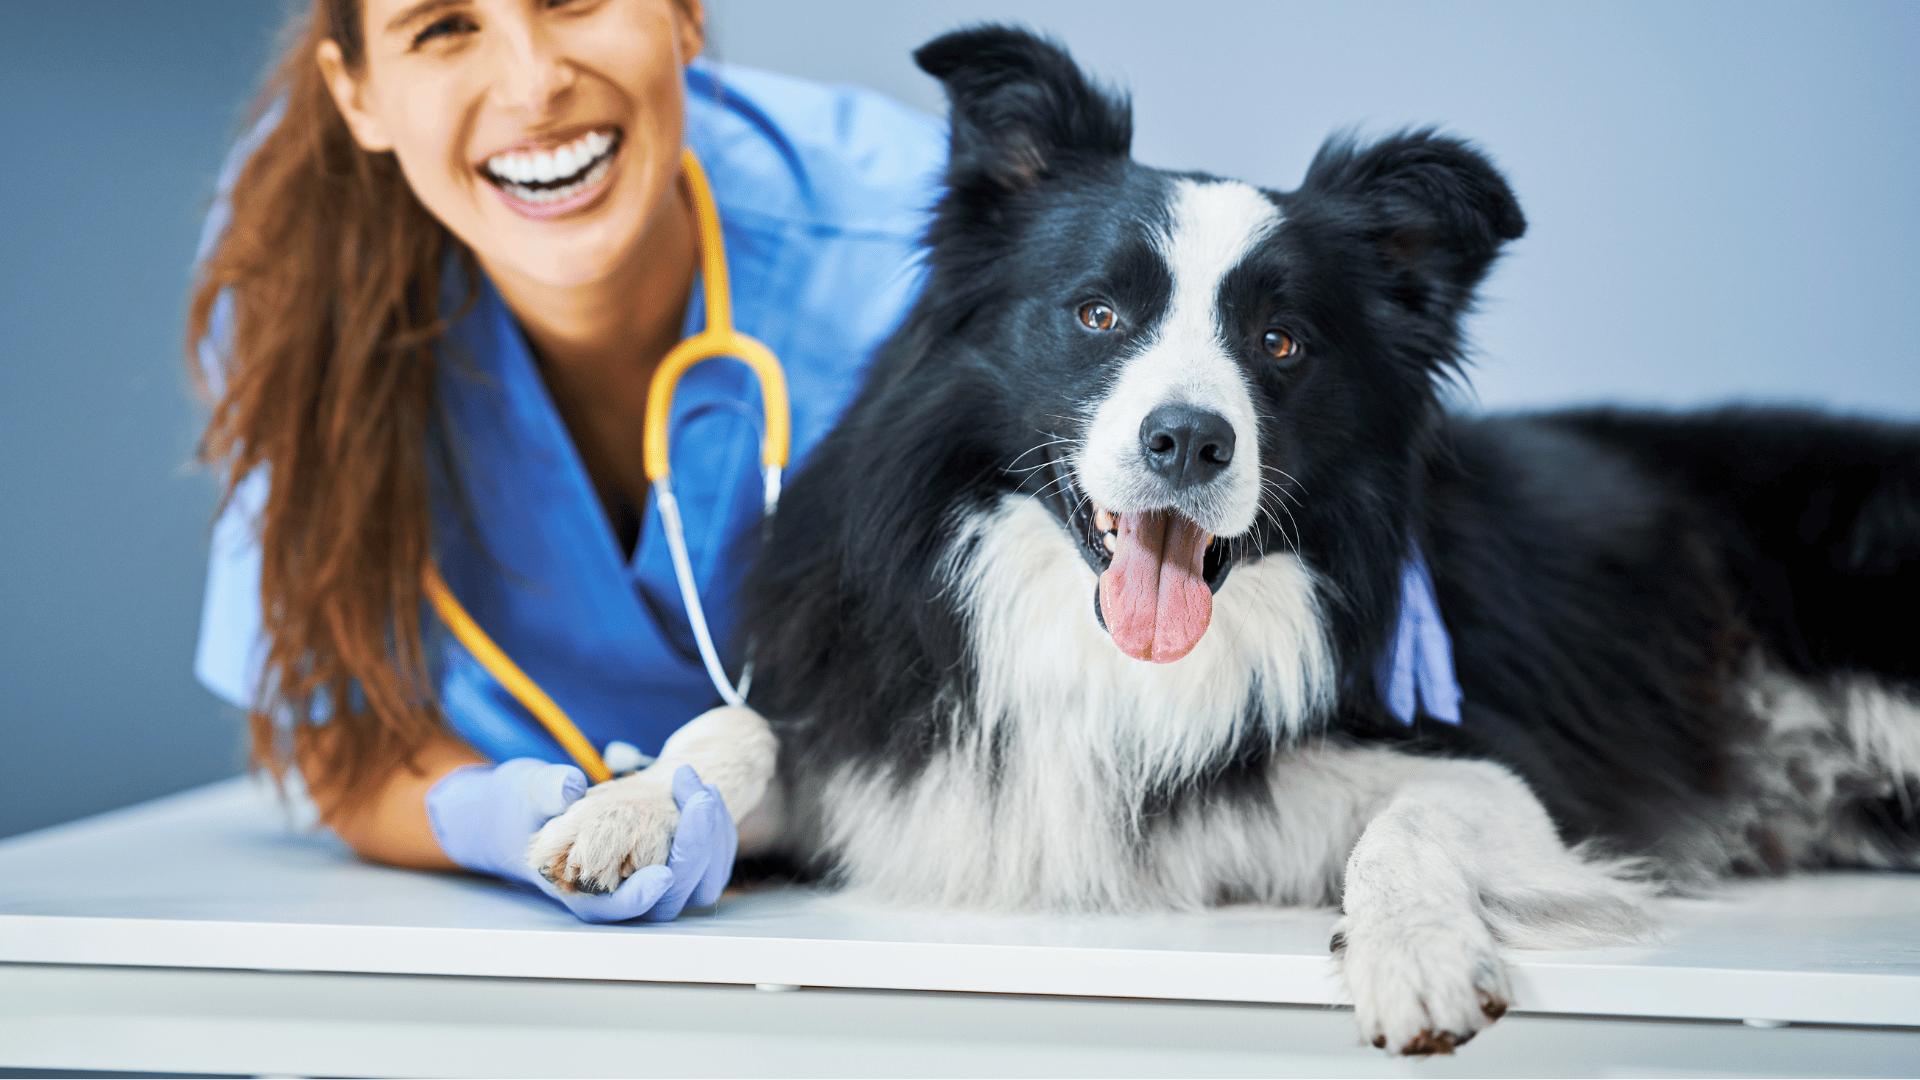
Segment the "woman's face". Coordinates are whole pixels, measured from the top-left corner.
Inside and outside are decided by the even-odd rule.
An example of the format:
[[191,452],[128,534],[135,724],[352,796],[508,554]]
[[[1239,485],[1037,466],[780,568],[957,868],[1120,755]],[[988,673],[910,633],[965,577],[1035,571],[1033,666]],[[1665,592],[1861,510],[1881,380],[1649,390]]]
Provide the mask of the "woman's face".
[[683,128],[682,68],[702,47],[699,0],[361,0],[366,55],[358,70],[348,70],[334,42],[321,45],[317,59],[358,143],[369,151],[393,151],[416,197],[494,272],[509,271],[549,285],[566,286],[602,280],[622,265],[672,200]]

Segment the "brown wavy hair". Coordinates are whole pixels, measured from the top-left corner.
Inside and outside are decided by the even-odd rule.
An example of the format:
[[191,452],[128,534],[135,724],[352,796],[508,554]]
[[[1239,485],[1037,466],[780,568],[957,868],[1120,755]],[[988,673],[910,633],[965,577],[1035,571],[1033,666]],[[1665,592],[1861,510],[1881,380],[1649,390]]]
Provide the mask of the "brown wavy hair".
[[[201,385],[215,401],[200,449],[202,460],[221,470],[228,502],[240,481],[259,468],[271,475],[260,526],[262,628],[271,644],[250,717],[253,763],[281,777],[293,759],[317,768],[350,807],[442,728],[424,660],[421,575],[432,555],[430,476],[435,466],[435,344],[458,314],[438,311],[443,265],[459,259],[471,284],[479,280],[472,254],[417,201],[391,153],[370,153],[357,146],[314,60],[320,44],[331,37],[353,71],[366,61],[358,0],[316,0],[286,27],[281,55],[254,107],[255,122],[279,101],[285,113],[248,159],[231,192],[231,221],[194,282],[188,325],[190,367],[223,292],[232,299],[233,315],[218,377]],[[277,710],[297,720],[287,739],[271,720]],[[317,705],[331,714],[323,729],[309,722]]]

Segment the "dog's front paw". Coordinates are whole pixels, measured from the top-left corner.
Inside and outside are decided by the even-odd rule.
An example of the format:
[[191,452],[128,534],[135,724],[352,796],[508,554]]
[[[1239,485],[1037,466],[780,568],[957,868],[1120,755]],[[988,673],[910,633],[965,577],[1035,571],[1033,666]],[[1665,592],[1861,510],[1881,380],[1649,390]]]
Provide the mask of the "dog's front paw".
[[529,863],[546,879],[564,892],[608,894],[637,869],[666,862],[679,817],[669,781],[642,773],[597,785],[561,815],[551,820],[534,835],[528,850]]
[[1455,917],[1426,918],[1416,917],[1364,923],[1349,917],[1338,922],[1331,946],[1354,1001],[1362,1039],[1391,1053],[1413,1056],[1450,1053],[1506,1012],[1510,995],[1505,970],[1488,929],[1477,917],[1464,913]]

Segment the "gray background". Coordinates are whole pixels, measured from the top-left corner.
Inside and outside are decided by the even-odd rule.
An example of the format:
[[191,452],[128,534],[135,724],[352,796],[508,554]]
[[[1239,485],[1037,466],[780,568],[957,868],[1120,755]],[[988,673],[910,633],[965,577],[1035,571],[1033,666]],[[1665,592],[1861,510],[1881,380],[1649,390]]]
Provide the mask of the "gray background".
[[[877,0],[712,0],[713,50],[725,60],[873,87],[935,112],[940,97],[906,54],[930,35],[966,22],[1006,18],[1058,34],[1090,69],[1134,92],[1140,159],[1290,188],[1326,133],[1436,123],[1481,142],[1509,173],[1533,225],[1490,279],[1474,326],[1476,407],[1501,408],[1601,399],[1682,405],[1734,399],[1803,401],[1889,416],[1920,418],[1920,216],[1913,199],[1920,155],[1920,4],[1389,4],[1047,0],[910,4]],[[0,153],[11,196],[0,209],[0,769],[0,836],[227,776],[239,766],[240,722],[190,677],[213,485],[188,465],[202,410],[190,403],[180,349],[189,260],[219,160],[270,50],[282,7],[266,0],[100,0],[78,5],[11,2],[0,8]]]

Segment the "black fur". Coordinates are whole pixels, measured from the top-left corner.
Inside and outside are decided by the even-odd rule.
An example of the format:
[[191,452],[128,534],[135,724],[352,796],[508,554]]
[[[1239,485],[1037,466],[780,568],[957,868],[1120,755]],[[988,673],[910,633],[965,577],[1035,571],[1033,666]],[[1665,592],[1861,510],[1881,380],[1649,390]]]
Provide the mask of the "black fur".
[[[1447,415],[1440,391],[1462,368],[1461,320],[1500,247],[1526,230],[1518,202],[1493,164],[1467,142],[1418,130],[1368,144],[1342,138],[1323,146],[1298,190],[1270,194],[1285,222],[1221,284],[1222,323],[1249,331],[1234,346],[1256,391],[1269,514],[1218,556],[1226,564],[1291,550],[1327,585],[1324,617],[1338,667],[1339,703],[1318,721],[1330,738],[1501,760],[1528,780],[1570,840],[1597,838],[1618,851],[1682,857],[1675,836],[1712,833],[1769,785],[1752,766],[1766,733],[1739,688],[1760,662],[1814,683],[1864,673],[1908,694],[1920,689],[1920,637],[1908,623],[1920,603],[1920,429],[1766,408],[1683,415],[1613,409],[1491,418]],[[1149,241],[1176,176],[1131,161],[1128,104],[1090,84],[1060,48],[1023,33],[988,27],[941,37],[915,54],[952,100],[952,155],[947,191],[930,232],[930,275],[921,300],[876,363],[865,391],[785,493],[771,545],[750,579],[744,631],[758,642],[754,704],[784,730],[783,773],[797,791],[849,760],[884,762],[907,784],[958,722],[975,673],[959,608],[938,571],[957,520],[1014,492],[1041,494],[1058,475],[1043,463],[1049,439],[1069,439],[1130,339],[1082,333],[1068,316],[1085,295],[1109,297],[1143,327],[1168,305],[1171,280]],[[1395,623],[1400,564],[1415,542],[1430,560],[1467,704],[1459,728],[1423,717],[1410,731],[1386,712],[1372,674]],[[1185,801],[1234,796],[1274,750],[1252,734],[1211,768],[1152,798],[1147,819],[1177,814]],[[1911,799],[1871,786],[1839,812],[1909,865],[1918,833]],[[1819,843],[1774,852],[1751,829],[1714,869],[1778,870],[1844,858]],[[1303,363],[1277,366],[1256,352],[1260,329],[1281,325],[1306,345]]]

